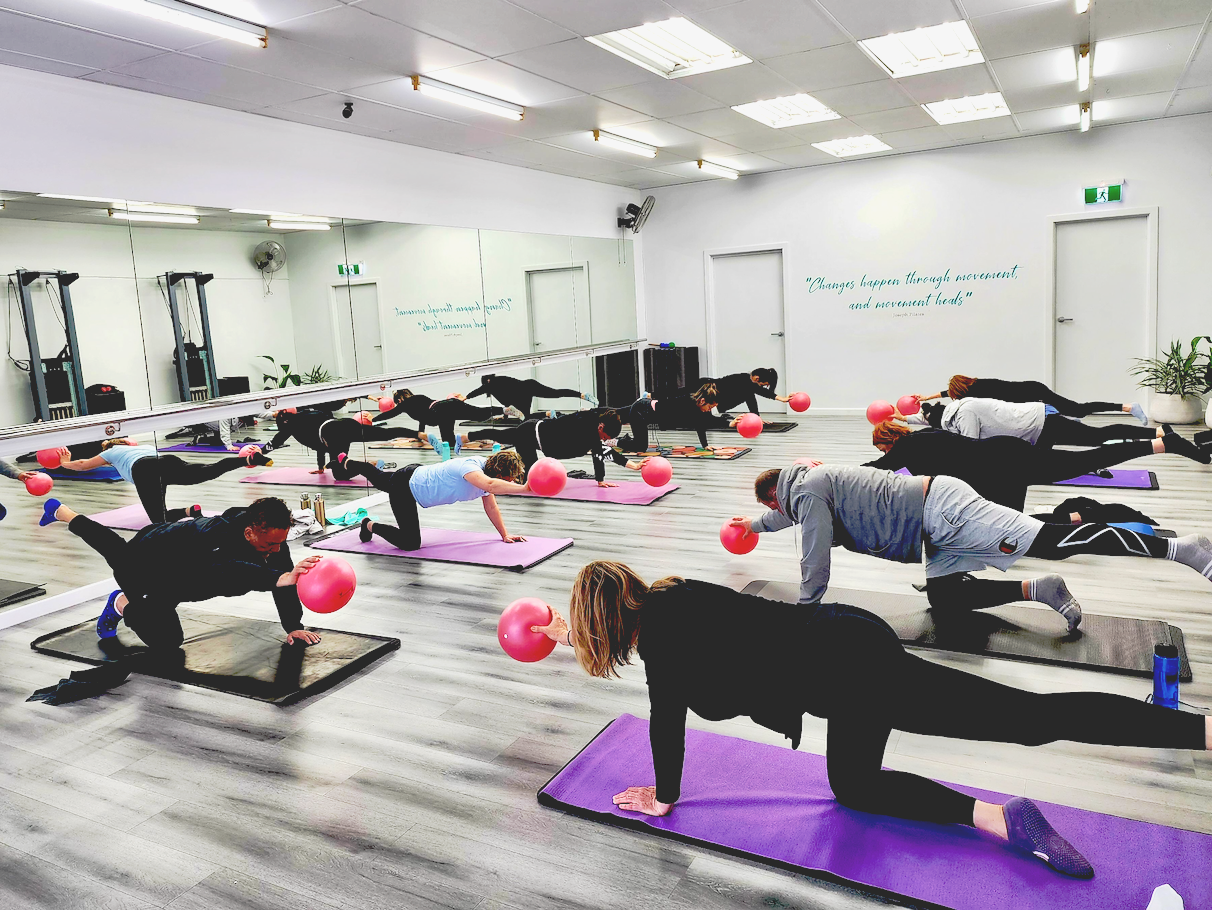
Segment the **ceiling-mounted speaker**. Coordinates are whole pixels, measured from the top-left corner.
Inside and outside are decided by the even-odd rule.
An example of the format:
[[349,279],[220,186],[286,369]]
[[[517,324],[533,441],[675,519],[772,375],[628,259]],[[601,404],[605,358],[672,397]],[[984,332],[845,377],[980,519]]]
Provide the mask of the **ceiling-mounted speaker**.
[[626,205],[625,214],[619,217],[617,222],[618,227],[629,229],[634,233],[638,234],[651,213],[655,204],[655,197],[650,195],[646,197],[642,205],[637,205],[633,203]]

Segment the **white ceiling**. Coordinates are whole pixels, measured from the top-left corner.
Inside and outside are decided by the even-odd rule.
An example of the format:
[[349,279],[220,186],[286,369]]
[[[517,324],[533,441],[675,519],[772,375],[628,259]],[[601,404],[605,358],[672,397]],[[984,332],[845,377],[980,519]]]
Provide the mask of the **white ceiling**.
[[[705,179],[694,162],[704,157],[751,173],[834,163],[810,143],[871,133],[891,147],[889,154],[1076,128],[1077,104],[1094,100],[1095,125],[1212,111],[1212,42],[1207,41],[1212,0],[1092,0],[1090,14],[1077,15],[1073,0],[484,0],[194,0],[201,4],[269,27],[269,48],[255,49],[116,10],[89,0],[0,0],[0,62],[489,160],[641,189]],[[683,15],[752,58],[751,64],[674,80],[662,79],[583,40],[584,36]],[[857,40],[963,18],[970,23],[987,63],[893,81],[857,47]],[[842,119],[776,131],[730,110],[737,103],[807,91],[842,115]],[[525,119],[516,123],[446,104],[413,91],[409,77],[415,72],[524,105]],[[920,103],[1001,90],[1014,116],[940,127],[920,109]],[[594,127],[660,147],[652,161],[601,147],[588,134]],[[1084,42],[1095,46],[1092,89],[1077,93],[1074,48]],[[345,101],[356,103],[350,121],[340,115]]]

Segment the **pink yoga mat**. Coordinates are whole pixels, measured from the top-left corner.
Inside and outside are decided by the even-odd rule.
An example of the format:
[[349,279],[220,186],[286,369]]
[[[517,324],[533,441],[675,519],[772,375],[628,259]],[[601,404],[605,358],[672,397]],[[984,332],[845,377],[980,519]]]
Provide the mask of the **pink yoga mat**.
[[538,498],[594,502],[606,502],[631,505],[648,505],[679,487],[673,482],[660,487],[653,487],[643,482],[627,481],[619,482],[617,487],[607,488],[599,487],[593,479],[569,479],[563,491],[554,497],[539,497],[535,494],[521,494]]
[[[106,527],[115,529],[138,530],[152,523],[148,517],[142,505],[138,503],[88,516],[94,521]],[[203,510],[203,517],[210,517],[222,514],[216,511]]]
[[526,569],[573,545],[573,538],[557,539],[527,536],[524,542],[504,543],[497,534],[434,528],[422,528],[422,548],[411,551],[398,549],[376,535],[367,544],[360,541],[356,527],[308,544],[311,548],[374,555],[401,557],[504,568],[519,571]]
[[310,469],[298,467],[284,467],[242,477],[240,483],[258,483],[303,486],[337,486],[366,488],[370,485],[361,478],[346,481],[342,480],[335,480],[329,471],[319,474],[311,474]]

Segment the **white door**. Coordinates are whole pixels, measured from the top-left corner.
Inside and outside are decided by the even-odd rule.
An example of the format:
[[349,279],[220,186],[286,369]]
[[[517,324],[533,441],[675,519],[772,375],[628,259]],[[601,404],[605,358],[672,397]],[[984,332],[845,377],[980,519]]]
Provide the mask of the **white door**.
[[376,283],[351,284],[349,289],[353,326],[354,349],[356,353],[357,373],[358,377],[378,376],[385,372],[382,338],[381,318]]
[[[579,342],[578,323],[578,294],[586,294],[583,267],[528,270],[527,277],[532,352],[540,354],[577,346]],[[539,366],[534,369],[534,378],[553,389],[592,390],[592,372],[582,375],[589,368],[579,360]],[[544,409],[574,410],[577,406],[570,400],[547,400],[540,402]]]
[[[712,342],[706,374],[716,377],[765,367],[777,369],[780,378],[774,390],[779,394],[786,394],[783,291],[783,267],[781,250],[715,255],[711,256],[712,299],[711,304]],[[764,412],[787,413],[785,404],[758,397],[759,408]]]
[[1055,391],[1077,401],[1096,400],[1126,402],[1141,397],[1129,370],[1135,357],[1151,356],[1147,348],[1149,308],[1148,301],[1148,264],[1149,242],[1147,216],[1064,222],[1056,224],[1056,295],[1054,320]]

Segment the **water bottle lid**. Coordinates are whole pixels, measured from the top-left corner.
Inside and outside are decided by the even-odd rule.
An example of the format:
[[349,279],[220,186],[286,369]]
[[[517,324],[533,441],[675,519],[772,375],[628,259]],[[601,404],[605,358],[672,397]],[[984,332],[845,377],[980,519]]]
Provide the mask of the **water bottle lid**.
[[1168,644],[1159,644],[1155,646],[1154,652],[1156,656],[1168,659],[1177,659],[1179,656],[1177,646]]

